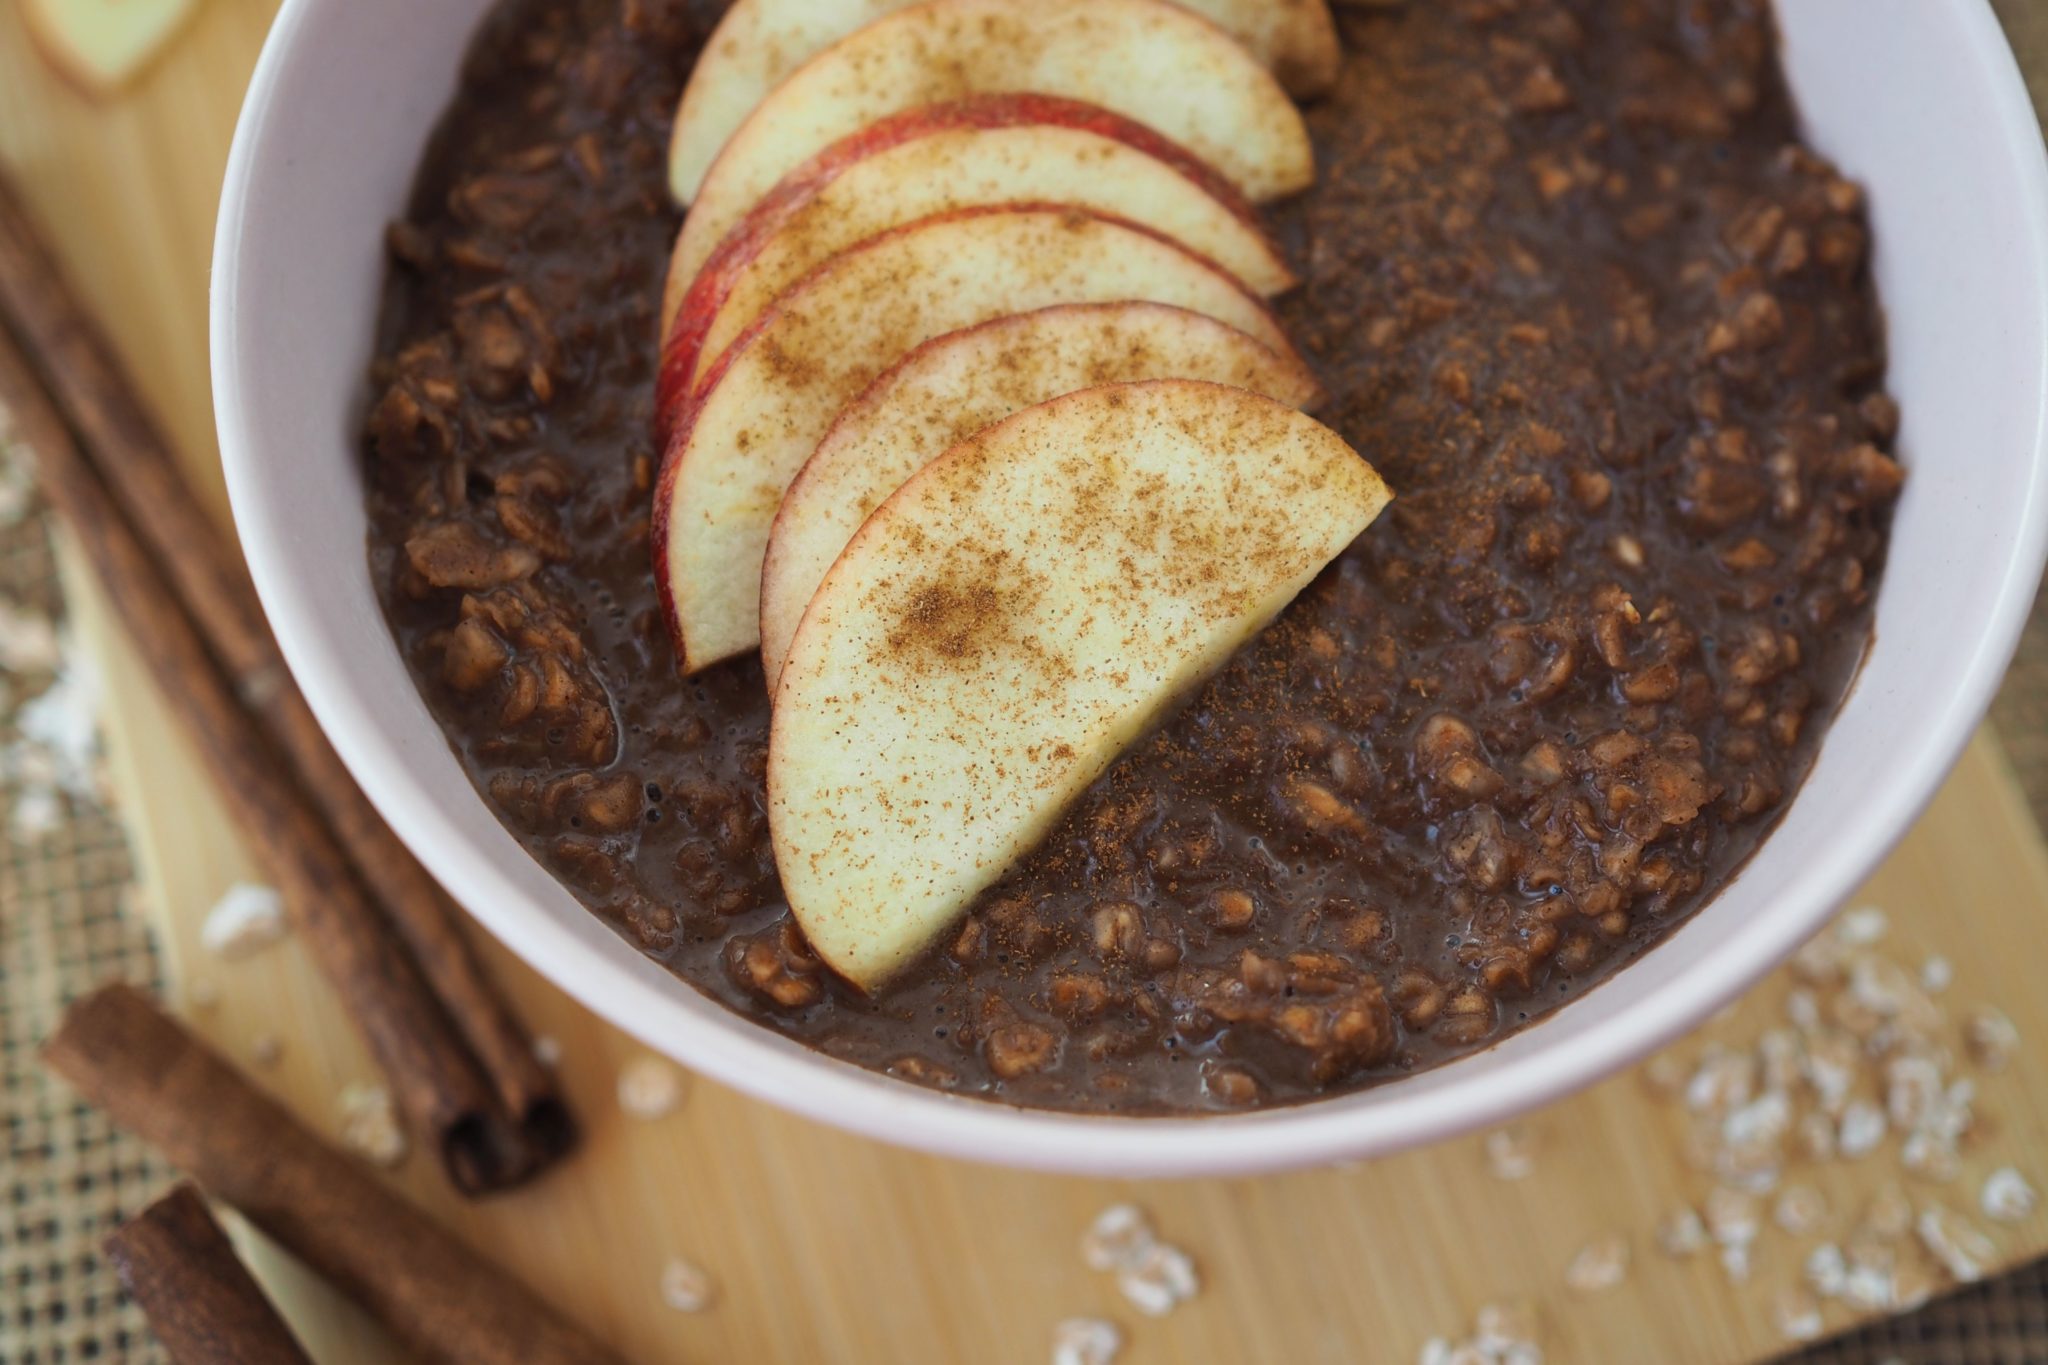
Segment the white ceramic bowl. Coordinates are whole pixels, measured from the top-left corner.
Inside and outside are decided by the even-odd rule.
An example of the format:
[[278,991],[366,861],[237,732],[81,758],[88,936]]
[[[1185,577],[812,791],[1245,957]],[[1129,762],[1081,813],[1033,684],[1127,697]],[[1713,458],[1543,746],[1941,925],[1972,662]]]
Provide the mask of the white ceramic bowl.
[[2048,534],[2048,189],[2040,133],[1987,0],[1780,0],[1787,63],[1812,142],[1870,187],[1879,284],[1892,335],[1890,387],[1903,404],[1902,452],[1912,474],[1897,516],[1868,665],[1782,824],[1734,884],[1642,960],[1582,999],[1485,1053],[1365,1093],[1239,1117],[1146,1120],[1057,1115],[944,1096],[830,1060],[727,1012],[668,975],[603,926],[521,850],[473,789],[422,702],[387,630],[367,574],[358,446],[387,220],[401,211],[425,139],[450,97],[459,57],[486,0],[286,0],[247,96],[225,184],[214,259],[212,349],[220,443],[244,547],[271,622],[307,699],[369,796],[435,875],[489,930],[561,987],[650,1046],[741,1090],[826,1123],[933,1152],[1043,1169],[1156,1176],[1255,1171],[1380,1154],[1499,1120],[1585,1085],[1681,1033],[1743,990],[1817,928],[1892,846],[1937,788],[1989,703],[2035,590]]

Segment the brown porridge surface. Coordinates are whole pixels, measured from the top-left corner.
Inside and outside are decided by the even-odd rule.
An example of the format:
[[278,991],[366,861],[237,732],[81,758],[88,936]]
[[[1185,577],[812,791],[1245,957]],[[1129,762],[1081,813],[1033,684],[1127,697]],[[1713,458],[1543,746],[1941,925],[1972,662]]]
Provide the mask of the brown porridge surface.
[[838,1057],[931,1086],[1034,1105],[1129,1112],[1195,1111],[1299,1100],[1393,1078],[1493,1042],[1628,963],[1726,883],[1772,826],[1799,782],[1864,650],[1899,472],[1860,191],[1799,144],[1764,0],[1439,0],[1341,11],[1349,55],[1337,92],[1310,109],[1321,183],[1270,217],[1306,279],[1280,311],[1337,396],[1320,415],[1376,464],[1396,503],[1268,632],[1089,792],[1053,836],[902,983],[871,1001],[819,968],[780,902],[763,807],[767,699],[754,661],[682,678],[655,604],[648,547],[654,311],[676,217],[663,185],[668,120],[713,7],[665,0],[501,0],[424,160],[408,221],[395,226],[366,440],[371,562],[395,635],[456,751],[512,831],[598,915],[693,986],[751,1019]]

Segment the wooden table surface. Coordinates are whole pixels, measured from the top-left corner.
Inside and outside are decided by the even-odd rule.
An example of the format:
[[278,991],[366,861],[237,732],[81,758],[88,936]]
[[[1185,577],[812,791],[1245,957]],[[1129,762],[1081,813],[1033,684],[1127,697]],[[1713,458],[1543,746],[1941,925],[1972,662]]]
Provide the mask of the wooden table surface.
[[[562,1043],[566,1083],[589,1132],[583,1152],[536,1188],[471,1206],[415,1158],[393,1180],[458,1232],[640,1361],[1044,1361],[1053,1322],[1074,1313],[1115,1316],[1131,1331],[1126,1361],[1410,1361],[1426,1336],[1459,1333],[1480,1303],[1514,1299],[1538,1305],[1551,1360],[1737,1362],[1786,1348],[1771,1319],[1772,1291],[1793,1277],[1800,1247],[1766,1242],[1753,1283],[1735,1287],[1705,1258],[1668,1262],[1651,1250],[1650,1226],[1667,1207],[1707,1192],[1683,1158],[1683,1120],[1633,1077],[1620,1077],[1536,1116],[1537,1177],[1509,1183],[1491,1177],[1477,1137],[1361,1167],[1279,1177],[1138,1187],[1028,1175],[915,1156],[808,1124],[703,1082],[671,1119],[629,1121],[613,1100],[614,1075],[636,1048],[491,944],[486,950],[535,1028]],[[272,0],[211,0],[163,61],[117,101],[94,106],[55,80],[29,50],[13,7],[0,7],[0,151],[187,459],[193,482],[225,514],[208,398],[204,302],[214,205],[239,96],[274,7]],[[257,877],[180,735],[80,573],[71,573],[77,619],[105,663],[114,774],[178,991],[199,1029],[246,1064],[266,1036],[283,1047],[260,1077],[317,1126],[336,1128],[341,1087],[375,1074],[320,975],[295,943],[232,966],[207,960],[196,945],[199,918],[231,882]],[[2048,1035],[2048,1003],[2034,981],[2048,902],[2048,858],[1991,741],[1983,739],[1864,895],[1890,908],[1904,961],[1939,947],[1955,964],[1954,1001],[1997,1001],[2030,1037]],[[1096,1210],[1134,1196],[1202,1263],[1204,1293],[1162,1321],[1139,1319],[1076,1254],[1076,1237]],[[1983,1084],[1988,1127],[1947,1199],[1969,1208],[1982,1172],[2048,1152],[2048,1049]],[[242,1232],[260,1273],[321,1362],[394,1360],[373,1327],[285,1258]],[[1567,1292],[1563,1269],[1587,1239],[1618,1230],[1633,1236],[1637,1266],[1623,1287],[1596,1297]],[[703,1264],[720,1286],[711,1310],[686,1316],[662,1305],[661,1267],[678,1254]],[[1812,1172],[1837,1209],[1855,1209],[1885,1168],[1871,1161]],[[1715,1037],[1750,1040],[1778,1005],[1774,983],[1711,1028]],[[1997,1234],[2001,1264],[2048,1253],[2048,1218],[2042,1216]],[[2022,42],[2048,41],[2040,9],[2016,4]],[[1830,1329],[1853,1320],[1831,1307]]]

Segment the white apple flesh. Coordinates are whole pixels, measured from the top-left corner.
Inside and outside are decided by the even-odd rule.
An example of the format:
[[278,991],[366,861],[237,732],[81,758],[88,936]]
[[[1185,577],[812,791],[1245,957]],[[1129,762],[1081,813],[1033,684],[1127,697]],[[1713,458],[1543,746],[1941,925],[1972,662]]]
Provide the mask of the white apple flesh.
[[1313,155],[1303,118],[1277,82],[1242,46],[1206,19],[1166,0],[929,0],[871,23],[820,52],[773,90],[737,129],[709,167],[682,229],[675,260],[685,277],[693,276],[716,245],[783,177],[840,138],[897,111],[986,93],[1037,92],[1093,103],[1141,122],[1216,168],[1252,200],[1261,201],[1305,189],[1314,179]]
[[1183,309],[1156,303],[1118,302],[1058,306],[1010,316],[934,338],[914,351],[844,409],[786,491],[770,532],[761,581],[761,652],[771,694],[803,612],[831,566],[868,516],[915,472],[964,438],[1018,411],[1072,391],[1114,383],[1167,378],[1200,379],[1251,390],[1297,408],[1313,408],[1323,392],[1307,366],[1223,322]]
[[1141,300],[1173,304],[1226,321],[1280,352],[1293,354],[1284,333],[1262,302],[1212,264],[1138,225],[1053,206],[962,211],[904,226],[831,259],[786,293],[724,355],[677,420],[655,492],[653,535],[657,584],[688,672],[758,648],[761,570],[768,532],[784,491],[843,407],[895,362],[928,339],[1002,315],[1064,303]]
[[[776,86],[816,53],[875,20],[908,7],[919,0],[735,0],[709,38],[680,99],[670,146],[670,185],[678,204],[693,201],[708,167],[734,131]],[[1209,18],[1246,46],[1296,96],[1321,94],[1333,83],[1342,54],[1326,0],[1183,0],[1187,7]]]
[[1286,405],[1241,389],[1182,379],[1082,390],[1014,415],[950,450],[911,478],[863,526],[823,581],[795,636],[773,714],[767,776],[770,828],[780,876],[794,916],[824,962],[869,993],[879,991],[1050,831],[1064,809],[1175,702],[1221,666],[1365,529],[1389,497],[1377,475],[1333,432]]

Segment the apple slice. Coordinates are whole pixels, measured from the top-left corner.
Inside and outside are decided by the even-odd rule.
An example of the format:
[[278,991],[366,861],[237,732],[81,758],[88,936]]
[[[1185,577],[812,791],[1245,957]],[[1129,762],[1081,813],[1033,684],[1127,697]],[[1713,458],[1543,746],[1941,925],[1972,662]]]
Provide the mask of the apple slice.
[[[670,146],[670,184],[678,203],[687,205],[695,197],[706,170],[733,132],[777,85],[817,52],[877,19],[905,8],[917,0],[736,0],[709,38],[680,100]],[[1296,96],[1323,94],[1334,81],[1342,53],[1326,0],[1182,0],[1188,8],[1203,14],[1245,45]]]
[[916,471],[958,442],[1012,413],[1076,390],[1113,383],[1166,378],[1201,379],[1248,389],[1298,408],[1314,406],[1323,396],[1319,383],[1303,363],[1218,320],[1161,303],[1117,302],[1057,306],[998,319],[932,339],[914,351],[844,409],[786,491],[772,525],[761,580],[762,657],[771,692],[781,673],[787,647],[816,588],[864,520]]
[[23,0],[19,8],[27,34],[58,72],[93,98],[111,96],[148,66],[199,8],[197,0]]
[[1259,201],[1305,189],[1314,179],[1313,155],[1303,118],[1276,81],[1234,40],[1207,20],[1166,0],[928,0],[870,23],[817,54],[771,92],[737,129],[708,169],[682,229],[675,265],[691,277],[721,239],[784,176],[839,139],[893,112],[981,93],[1038,92],[1092,102],[1147,125],[1219,170],[1250,198]]
[[1289,407],[1248,391],[1189,379],[1080,390],[1019,413],[952,448],[911,478],[868,519],[821,584],[794,638],[773,714],[766,781],[771,835],[783,890],[811,945],[828,965],[871,994],[885,984],[1049,832],[1065,807],[1178,699],[1213,673],[1363,531],[1389,498],[1380,478],[1335,433]]
[[664,292],[664,412],[666,421],[703,371],[780,291],[820,261],[856,242],[913,219],[972,205],[1025,201],[1064,203],[1144,223],[1209,258],[1260,294],[1281,293],[1296,281],[1291,269],[1247,202],[1221,176],[1149,129],[1095,106],[1050,96],[1002,94],[904,111],[841,140],[779,183],[727,236],[693,277],[676,258]]
[[791,289],[722,356],[676,424],[655,493],[654,540],[657,580],[689,672],[758,647],[760,574],[769,527],[784,490],[838,413],[883,371],[927,339],[999,316],[1061,303],[1134,299],[1174,304],[1218,318],[1287,353],[1292,348],[1262,302],[1219,269],[1147,228],[1059,206],[1010,206],[965,210],[903,226],[831,259]]

